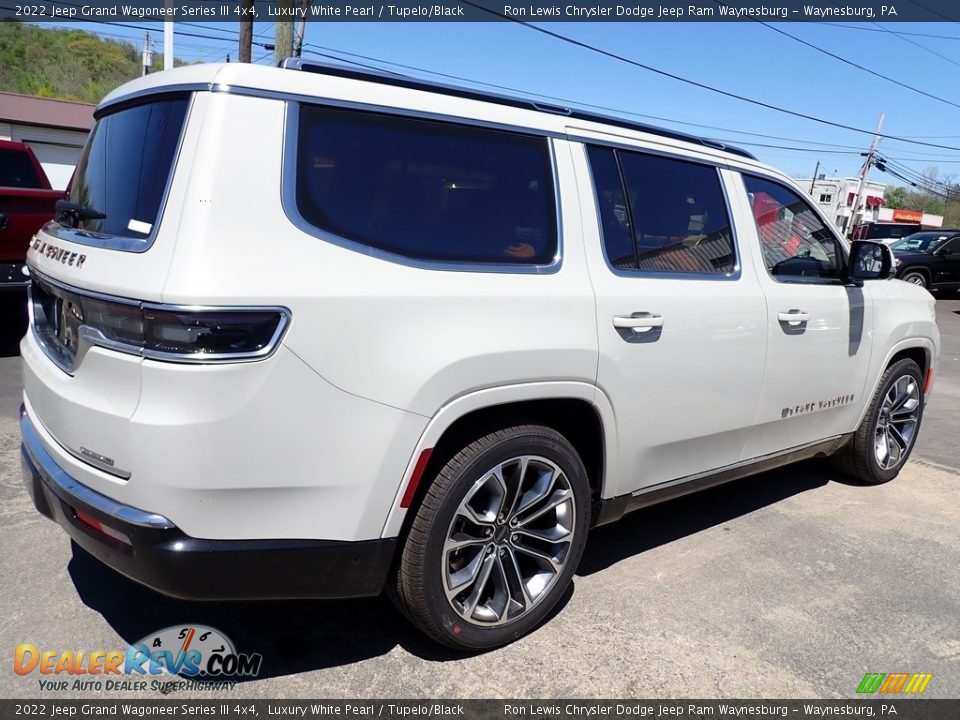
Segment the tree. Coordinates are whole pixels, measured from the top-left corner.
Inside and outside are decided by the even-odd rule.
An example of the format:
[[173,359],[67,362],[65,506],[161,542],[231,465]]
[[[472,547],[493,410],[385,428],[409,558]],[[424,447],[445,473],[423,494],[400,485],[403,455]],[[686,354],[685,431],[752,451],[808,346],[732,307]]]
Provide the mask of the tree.
[[885,205],[890,208],[895,209],[900,209],[907,208],[907,190],[902,187],[888,187],[884,194]]

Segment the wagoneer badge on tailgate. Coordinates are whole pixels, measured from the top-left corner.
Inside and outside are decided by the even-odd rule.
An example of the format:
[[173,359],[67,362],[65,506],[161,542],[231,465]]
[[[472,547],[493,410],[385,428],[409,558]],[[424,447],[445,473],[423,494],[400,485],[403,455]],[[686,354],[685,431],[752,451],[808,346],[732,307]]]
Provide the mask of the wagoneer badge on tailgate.
[[64,249],[58,246],[42,241],[35,236],[31,245],[31,249],[53,260],[69,266],[73,266],[77,268],[82,268],[87,258],[86,255]]

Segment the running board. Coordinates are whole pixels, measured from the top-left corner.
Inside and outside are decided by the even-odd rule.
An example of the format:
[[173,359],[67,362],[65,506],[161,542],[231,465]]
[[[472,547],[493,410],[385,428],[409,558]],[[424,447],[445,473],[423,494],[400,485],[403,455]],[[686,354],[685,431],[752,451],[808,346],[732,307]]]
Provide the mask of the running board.
[[815,457],[825,457],[833,454],[850,441],[851,433],[793,448],[780,452],[733,464],[717,470],[697,474],[659,484],[633,493],[600,501],[594,526],[604,525],[618,520],[628,513],[685,495]]

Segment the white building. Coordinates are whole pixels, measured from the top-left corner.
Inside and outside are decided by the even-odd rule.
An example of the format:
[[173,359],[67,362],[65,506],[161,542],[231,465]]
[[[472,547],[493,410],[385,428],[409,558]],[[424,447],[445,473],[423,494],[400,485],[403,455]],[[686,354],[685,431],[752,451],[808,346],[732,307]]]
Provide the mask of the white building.
[[82,148],[93,122],[94,105],[9,93],[0,93],[0,139],[14,140],[28,144],[42,165],[54,189],[65,190],[81,154]]
[[[796,182],[810,194],[813,200],[835,224],[841,232],[846,233],[849,227],[854,204],[860,185],[860,177],[830,178],[820,174],[815,181],[810,178],[796,179]],[[859,222],[879,220],[878,214],[884,203],[885,184],[868,180],[865,184],[863,195],[857,213]]]

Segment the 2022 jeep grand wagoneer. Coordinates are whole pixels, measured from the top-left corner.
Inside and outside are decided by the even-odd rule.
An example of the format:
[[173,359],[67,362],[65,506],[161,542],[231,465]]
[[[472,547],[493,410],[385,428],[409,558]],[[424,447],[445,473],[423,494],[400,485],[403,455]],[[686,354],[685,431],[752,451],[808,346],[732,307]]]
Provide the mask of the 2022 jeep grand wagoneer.
[[71,204],[35,237],[29,254],[32,326],[24,340],[23,458],[25,478],[37,507],[103,563],[164,593],[189,598],[346,597],[390,592],[403,612],[426,633],[453,647],[489,648],[526,634],[547,615],[571,580],[591,526],[615,520],[630,509],[804,458],[834,454],[849,473],[871,484],[896,477],[914,446],[940,343],[930,294],[891,277],[890,250],[872,242],[846,244],[791,180],[733,147],[618,120],[391,76],[288,63],[283,69],[240,65],[191,66],[135,80],[106,97],[69,191]]

